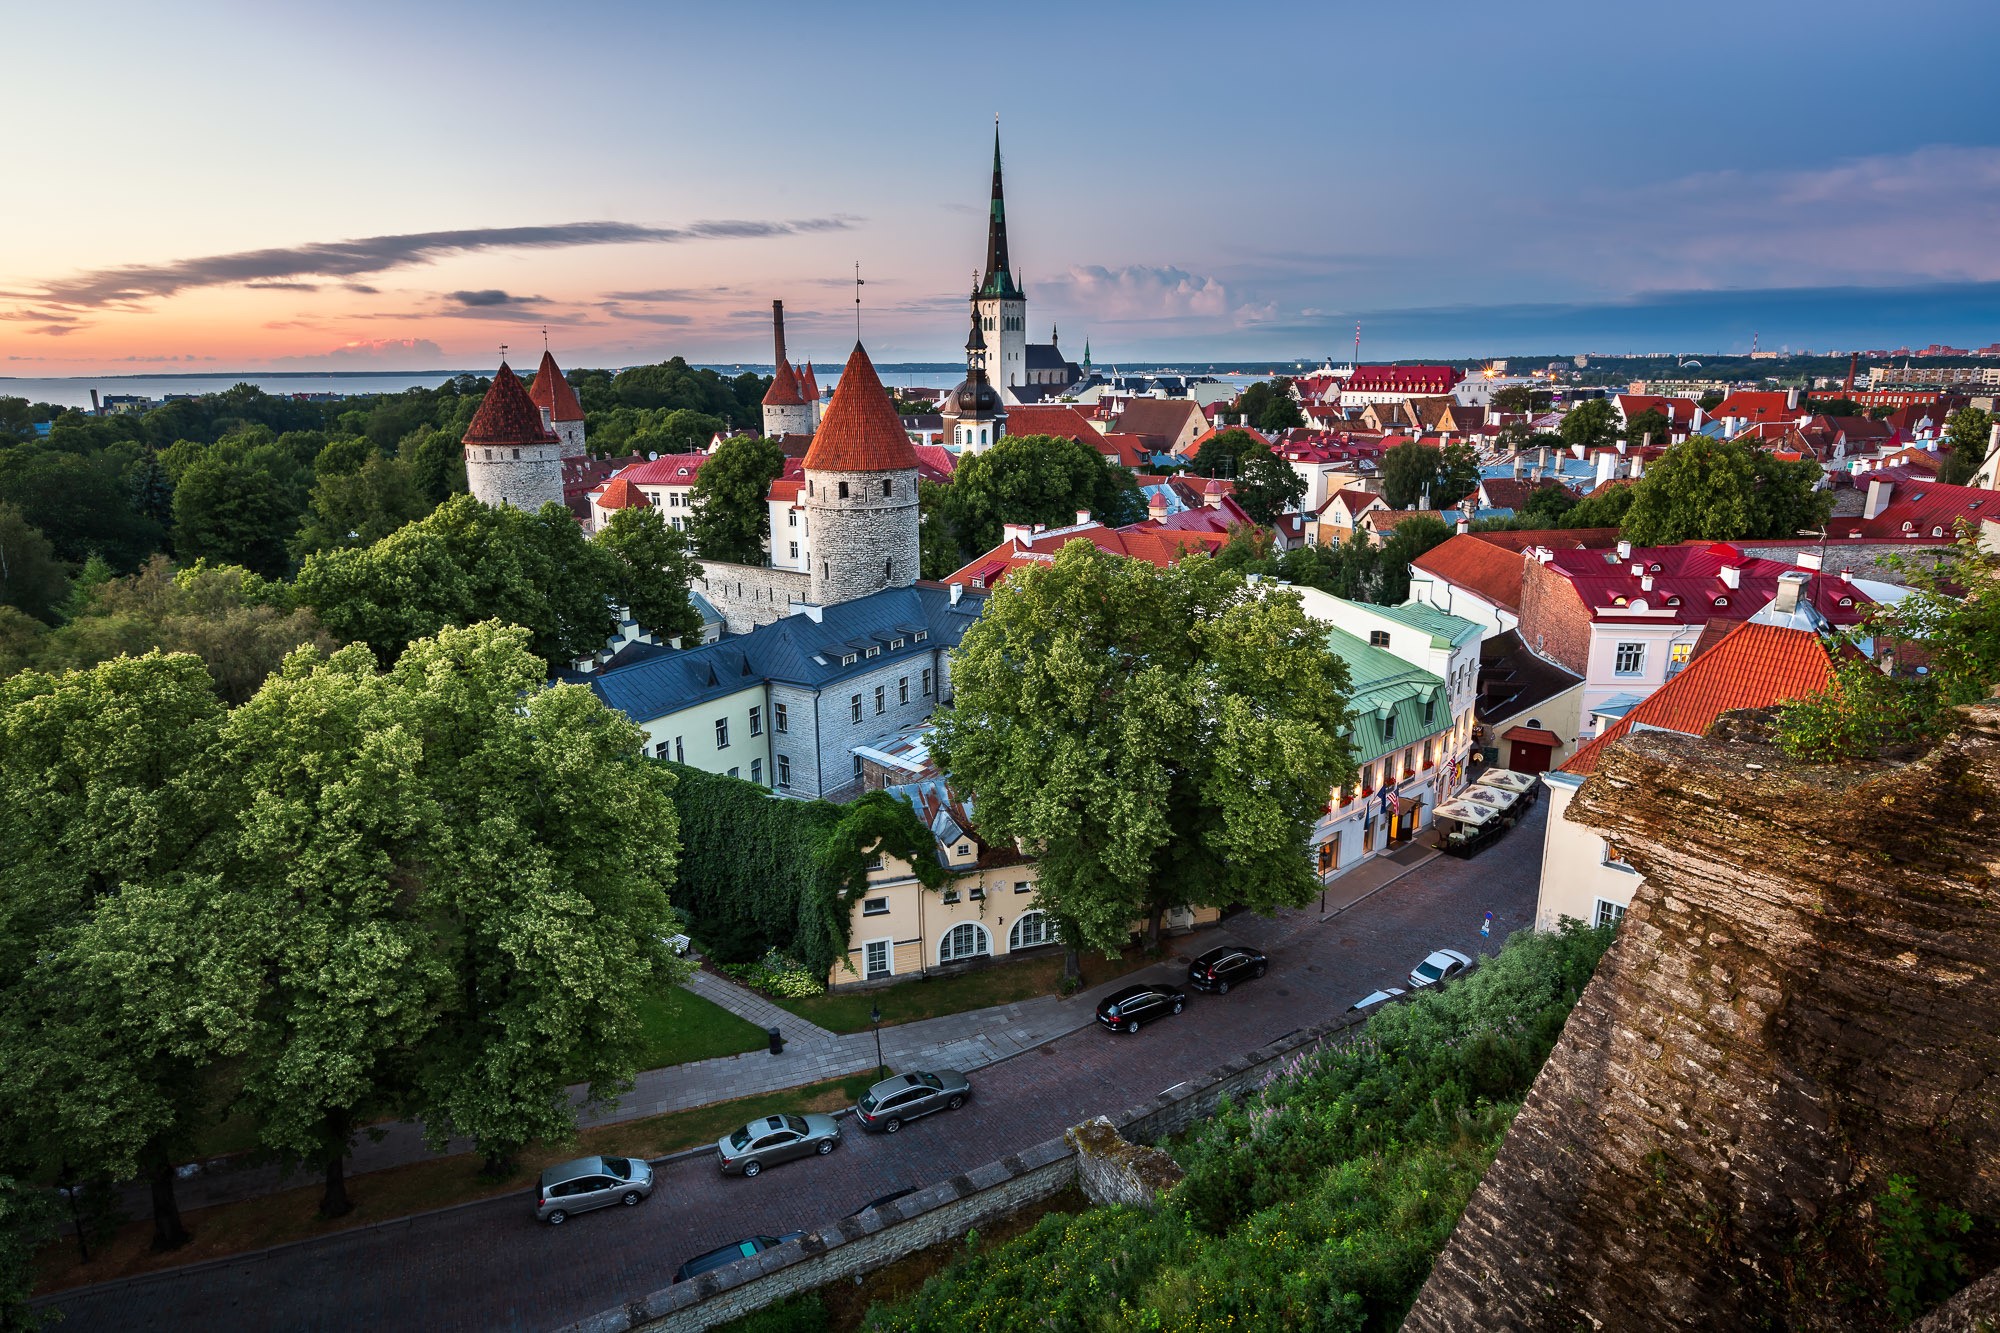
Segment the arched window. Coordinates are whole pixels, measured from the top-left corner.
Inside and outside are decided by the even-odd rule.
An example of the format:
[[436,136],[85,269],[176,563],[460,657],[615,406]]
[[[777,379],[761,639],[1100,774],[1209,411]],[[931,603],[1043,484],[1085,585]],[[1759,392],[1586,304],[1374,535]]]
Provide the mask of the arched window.
[[983,926],[973,922],[963,922],[953,927],[942,940],[939,947],[939,964],[982,956],[987,956],[991,954],[990,936]]
[[1053,926],[1045,911],[1033,910],[1020,915],[1010,930],[1009,951],[1017,951],[1034,947],[1051,942],[1054,938]]

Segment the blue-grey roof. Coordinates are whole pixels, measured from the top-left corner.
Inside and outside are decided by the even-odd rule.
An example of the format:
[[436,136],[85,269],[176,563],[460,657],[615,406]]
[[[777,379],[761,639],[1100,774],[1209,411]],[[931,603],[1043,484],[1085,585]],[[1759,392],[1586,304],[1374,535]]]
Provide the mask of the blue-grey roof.
[[605,670],[580,678],[606,703],[636,721],[649,721],[771,680],[817,690],[878,669],[893,660],[926,658],[932,649],[955,647],[983,607],[984,596],[966,593],[955,607],[946,588],[920,586],[887,590],[824,609],[819,621],[798,613],[744,634]]

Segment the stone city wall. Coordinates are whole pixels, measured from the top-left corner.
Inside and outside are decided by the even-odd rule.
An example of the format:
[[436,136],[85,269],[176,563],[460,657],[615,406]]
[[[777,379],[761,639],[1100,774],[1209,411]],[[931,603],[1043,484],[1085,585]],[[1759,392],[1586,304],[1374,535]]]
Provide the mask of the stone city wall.
[[772,623],[794,612],[796,605],[808,602],[809,578],[804,572],[715,561],[703,561],[693,590],[705,596],[724,618],[727,633],[743,634],[760,625]]

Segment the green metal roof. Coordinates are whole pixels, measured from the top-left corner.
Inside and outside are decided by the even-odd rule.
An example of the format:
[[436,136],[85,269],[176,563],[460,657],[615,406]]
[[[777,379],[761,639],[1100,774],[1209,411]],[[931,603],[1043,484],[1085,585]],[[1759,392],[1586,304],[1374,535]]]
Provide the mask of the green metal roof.
[[[1336,628],[1328,630],[1326,641],[1330,649],[1347,664],[1351,686],[1349,706],[1355,719],[1348,737],[1357,762],[1363,765],[1433,734],[1450,723],[1449,704],[1443,679],[1383,649],[1373,647],[1354,635]],[[1424,710],[1427,700],[1432,704],[1432,721],[1425,722]]]
[[1422,601],[1413,601],[1401,605],[1373,607],[1375,611],[1433,636],[1433,647],[1443,648],[1460,646],[1481,636],[1481,625],[1443,611]]

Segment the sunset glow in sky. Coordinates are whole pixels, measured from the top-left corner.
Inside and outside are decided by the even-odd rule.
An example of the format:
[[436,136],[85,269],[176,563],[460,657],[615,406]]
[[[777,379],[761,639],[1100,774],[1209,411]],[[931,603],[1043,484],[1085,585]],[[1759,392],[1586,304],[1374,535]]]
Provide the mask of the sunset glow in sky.
[[24,5],[8,16],[10,132],[0,139],[10,205],[0,217],[0,377],[186,369],[490,367],[502,342],[538,351],[543,325],[565,366],[769,359],[768,302],[784,299],[794,355],[838,364],[853,339],[853,264],[865,275],[864,337],[879,361],[952,359],[964,336],[964,294],[981,259],[992,115],[1002,116],[1011,238],[1037,340],[1054,320],[1074,353],[1088,336],[1097,362],[1346,355],[1358,317],[1372,356],[1647,350],[1843,347],[2000,340],[2000,93],[1990,75],[1990,11],[1971,0],[1610,6],[1595,3],[1008,6],[352,3],[337,9],[195,0],[187,5]]

